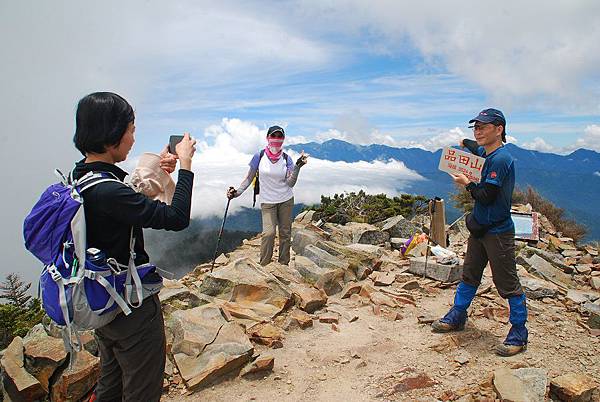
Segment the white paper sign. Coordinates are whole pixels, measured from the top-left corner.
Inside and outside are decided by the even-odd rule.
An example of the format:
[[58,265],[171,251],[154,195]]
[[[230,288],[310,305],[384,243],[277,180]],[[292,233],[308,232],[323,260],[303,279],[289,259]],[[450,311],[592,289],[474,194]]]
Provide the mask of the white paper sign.
[[481,173],[485,159],[485,158],[474,155],[474,154],[450,147],[445,147],[441,156],[438,168],[442,171],[454,174],[463,174],[473,182],[479,183],[481,178]]

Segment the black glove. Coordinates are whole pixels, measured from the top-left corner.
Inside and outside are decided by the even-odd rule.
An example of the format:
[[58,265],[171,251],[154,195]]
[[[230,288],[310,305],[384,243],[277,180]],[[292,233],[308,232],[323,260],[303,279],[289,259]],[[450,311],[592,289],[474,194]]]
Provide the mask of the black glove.
[[307,162],[307,156],[303,155],[301,156],[300,156],[296,162],[296,164],[299,168],[300,167],[304,166]]
[[227,192],[227,197],[228,199],[232,199],[235,198],[236,194],[236,191],[234,187],[229,187],[228,191]]

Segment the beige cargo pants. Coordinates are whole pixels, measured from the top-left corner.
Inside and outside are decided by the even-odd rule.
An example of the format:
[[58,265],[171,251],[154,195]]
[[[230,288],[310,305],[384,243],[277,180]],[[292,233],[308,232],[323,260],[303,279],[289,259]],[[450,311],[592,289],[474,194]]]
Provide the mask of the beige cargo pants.
[[272,258],[276,233],[276,227],[278,227],[279,235],[279,263],[287,265],[290,260],[291,230],[292,222],[292,213],[294,202],[293,196],[290,200],[280,203],[273,204],[261,203],[262,221],[262,225],[263,229],[261,243],[260,264],[264,266],[270,263]]

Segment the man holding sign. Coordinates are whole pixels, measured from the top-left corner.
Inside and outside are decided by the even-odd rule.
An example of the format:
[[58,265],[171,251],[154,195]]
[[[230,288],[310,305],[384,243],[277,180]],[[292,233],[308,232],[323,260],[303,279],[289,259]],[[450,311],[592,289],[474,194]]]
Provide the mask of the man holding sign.
[[457,288],[453,307],[443,318],[434,322],[432,326],[434,332],[446,332],[464,329],[467,317],[467,310],[473,300],[482,277],[485,266],[490,263],[494,283],[500,295],[509,301],[511,328],[504,342],[497,349],[497,354],[504,356],[512,356],[526,349],[529,334],[525,325],[527,318],[526,299],[517,274],[515,259],[514,226],[510,213],[512,197],[515,181],[514,159],[502,144],[506,141],[506,121],[502,112],[495,109],[485,109],[468,123],[474,123],[473,128],[475,140],[464,139],[460,145],[467,148],[474,154],[485,158],[481,173],[481,180],[477,183],[460,172],[450,173],[455,183],[465,186],[475,201],[473,212],[467,215],[467,227],[471,233],[465,258],[462,279]]

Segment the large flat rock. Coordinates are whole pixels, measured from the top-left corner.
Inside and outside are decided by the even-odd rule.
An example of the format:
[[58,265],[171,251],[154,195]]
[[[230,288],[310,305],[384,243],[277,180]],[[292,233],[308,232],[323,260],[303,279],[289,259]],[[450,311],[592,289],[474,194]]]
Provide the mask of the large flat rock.
[[574,287],[574,284],[570,275],[565,273],[537,254],[533,254],[530,258],[525,258],[525,262],[530,266],[531,271],[542,278],[565,287]]
[[203,281],[199,289],[201,293],[224,300],[238,303],[249,302],[269,304],[277,308],[279,312],[288,306],[292,300],[291,292],[287,286],[275,276],[265,270],[259,265],[253,261],[247,258],[241,258],[205,276]]
[[349,268],[349,264],[345,261],[333,255],[326,251],[321,249],[314,245],[307,245],[303,251],[302,255],[310,260],[320,267],[328,270],[335,269],[341,269],[345,271]]
[[233,322],[227,322],[220,327],[220,329],[212,341],[206,344],[204,348],[196,353],[191,354],[181,353],[173,353],[177,367],[188,389],[195,390],[210,384],[226,374],[239,369],[249,362],[252,356],[254,349],[242,326]]
[[504,368],[494,371],[493,385],[501,400],[506,401],[539,402],[545,402],[546,389],[548,380],[546,369],[534,368],[527,368],[513,369]]
[[417,257],[411,258],[408,272],[421,277],[424,273],[426,277],[443,282],[455,282],[461,279],[462,271],[462,265],[448,265],[438,264],[431,259],[430,257],[427,263],[427,268],[425,265],[425,257]]
[[207,305],[185,310],[180,310],[172,313],[167,323],[173,334],[174,339],[172,349],[173,354],[182,353],[192,356],[199,355],[207,345],[214,341],[222,327],[227,323],[221,312],[220,308],[212,305]]

